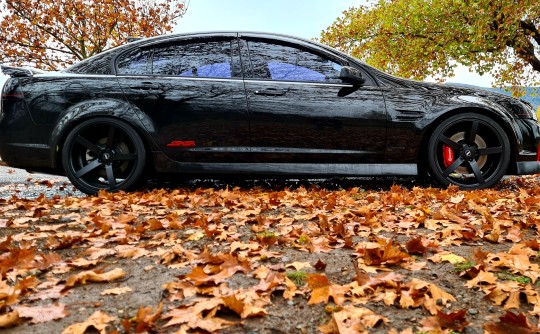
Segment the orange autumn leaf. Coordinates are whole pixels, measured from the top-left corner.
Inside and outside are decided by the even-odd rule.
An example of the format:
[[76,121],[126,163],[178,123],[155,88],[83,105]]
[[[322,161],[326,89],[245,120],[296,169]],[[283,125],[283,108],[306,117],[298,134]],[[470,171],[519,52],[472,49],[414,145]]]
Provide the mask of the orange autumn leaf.
[[523,244],[535,251],[539,251],[540,249],[540,244],[537,239],[532,239],[534,240],[528,240],[523,242]]
[[326,269],[327,263],[324,262],[319,259],[318,260],[313,266],[316,270],[320,271],[324,271]]
[[333,249],[330,245],[327,237],[320,236],[322,237],[310,238],[309,241],[309,251],[312,253],[325,253],[329,252]]
[[108,324],[116,319],[116,317],[112,317],[101,311],[95,311],[88,319],[81,323],[76,323],[66,328],[62,331],[62,334],[82,334],[86,333],[87,329],[92,328],[96,330],[101,334],[107,334],[107,330]]
[[234,312],[238,315],[243,319],[253,317],[266,315],[267,313],[263,308],[248,304],[243,300],[238,298],[234,295],[230,296],[222,297],[223,302],[226,307]]
[[[100,0],[58,1],[42,0],[38,4],[32,1],[9,1],[2,6],[3,14],[0,23],[0,33],[3,37],[0,42],[4,57],[2,61],[20,64],[33,64],[38,68],[54,70],[92,56],[125,42],[127,37],[132,36],[151,37],[171,31],[174,24],[186,11],[188,5],[183,0],[149,1],[116,1]],[[53,184],[49,179],[37,182],[51,188]],[[108,199],[104,195],[100,199]]]
[[219,257],[220,258],[215,260],[221,263],[218,268],[217,273],[213,274],[207,274],[203,267],[195,267],[186,277],[194,282],[197,286],[206,284],[212,282],[217,285],[226,279],[230,277],[239,272],[247,273],[250,269],[250,264],[246,261],[240,260],[235,256],[231,254],[226,254]]
[[405,246],[408,253],[414,255],[422,255],[426,253],[428,249],[427,248],[423,243],[422,239],[419,237],[415,237],[417,238],[412,238],[407,242]]
[[538,328],[532,328],[527,319],[525,315],[521,313],[517,314],[507,311],[505,315],[501,316],[498,322],[492,322],[487,324],[482,327],[491,334],[525,334],[538,333]]
[[312,268],[312,265],[308,262],[295,262],[285,265],[285,268],[293,268],[297,271],[302,270],[308,268]]
[[104,295],[118,295],[130,292],[133,290],[129,287],[118,287],[120,288],[116,288],[106,289],[104,290],[99,294]]
[[6,328],[14,326],[19,322],[19,315],[17,311],[13,311],[6,314],[4,314],[0,315],[0,328]]
[[383,264],[395,264],[401,262],[405,259],[410,257],[410,255],[400,250],[399,245],[395,245],[394,240],[388,240],[381,238],[377,238],[377,248],[363,248],[356,249],[362,256],[366,265],[371,266],[375,266]]
[[440,307],[448,304],[446,303],[457,301],[453,296],[434,284],[417,279],[414,279],[400,287],[401,291],[400,290],[401,295],[399,298],[399,306],[402,308],[413,308],[422,306],[434,316],[442,308]]
[[462,332],[469,323],[466,319],[466,315],[467,311],[465,310],[459,310],[461,311],[453,312],[448,314],[438,311],[435,317],[437,321],[441,328],[446,329],[450,329],[458,332]]
[[215,332],[225,328],[236,324],[237,323],[216,317],[215,316],[216,312],[221,308],[224,303],[221,298],[213,298],[201,301],[189,306],[181,306],[171,310],[162,317],[169,320],[165,325],[165,327],[176,325],[185,325],[187,328],[204,330],[208,332]]
[[308,288],[312,290],[310,300],[309,298],[308,304],[328,303],[329,297],[332,297],[334,302],[338,305],[341,305],[345,300],[345,294],[349,288],[338,285],[332,284],[324,274],[311,274],[307,276],[307,282]]
[[86,284],[86,282],[109,282],[118,279],[123,278],[126,274],[121,268],[117,268],[105,273],[98,273],[94,271],[84,271],[73,275],[68,278],[66,282],[66,288],[70,288],[77,284]]
[[331,320],[327,324],[317,327],[321,332],[327,334],[349,334],[368,333],[370,329],[375,327],[381,323],[388,323],[389,320],[385,317],[376,314],[372,311],[366,308],[358,307],[348,305],[343,307],[340,311],[333,312]]
[[284,283],[285,275],[284,273],[279,273],[272,271],[265,277],[260,279],[260,283],[255,286],[253,286],[252,290],[260,292],[265,292],[272,291],[277,287]]
[[163,308],[163,302],[160,302],[155,310],[151,307],[144,307],[142,306],[138,309],[136,317],[133,321],[136,325],[135,326],[135,333],[143,333],[150,332],[154,329],[156,325],[155,323],[160,316],[162,312]]
[[47,306],[33,306],[35,307],[21,306],[15,307],[15,310],[19,313],[19,317],[24,318],[31,318],[30,323],[34,324],[48,322],[54,320],[61,319],[69,314],[65,308],[65,305],[61,304],[52,304]]
[[40,282],[38,278],[34,276],[29,276],[17,282],[16,287],[16,289],[23,293],[29,290],[33,290],[38,286]]
[[496,284],[497,280],[497,278],[493,273],[484,271],[480,271],[477,275],[477,276],[470,280],[465,283],[465,287],[472,288],[481,284]]

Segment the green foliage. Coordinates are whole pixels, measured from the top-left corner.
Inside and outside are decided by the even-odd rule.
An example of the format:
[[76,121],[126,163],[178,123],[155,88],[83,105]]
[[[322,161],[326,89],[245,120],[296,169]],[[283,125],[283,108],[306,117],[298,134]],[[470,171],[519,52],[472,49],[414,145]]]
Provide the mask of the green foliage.
[[293,272],[288,272],[286,275],[286,277],[293,281],[297,286],[302,286],[306,284],[307,277],[307,273],[303,271],[291,271]]
[[299,239],[297,240],[298,244],[303,245],[307,244],[309,241],[309,237],[307,235],[303,234],[297,238]]
[[497,277],[502,280],[508,280],[512,281],[517,282],[524,285],[532,283],[532,280],[528,277],[515,275],[510,272],[505,270],[498,273],[497,272]]
[[494,76],[496,85],[533,85],[540,82],[540,60],[538,56],[540,49],[540,7],[537,0],[501,0],[497,1],[485,0],[378,0],[374,5],[354,7],[347,11],[322,33],[320,41],[349,53],[373,66],[394,74],[415,79],[423,79],[430,75],[440,80],[453,75],[457,64],[469,66],[479,74],[489,73]]
[[258,236],[262,238],[272,238],[277,237],[277,234],[275,232],[271,231],[265,231],[267,230],[259,232],[258,231],[257,236]]
[[470,269],[475,266],[475,263],[470,261],[465,261],[467,262],[463,262],[454,264],[454,272],[459,273],[466,271]]

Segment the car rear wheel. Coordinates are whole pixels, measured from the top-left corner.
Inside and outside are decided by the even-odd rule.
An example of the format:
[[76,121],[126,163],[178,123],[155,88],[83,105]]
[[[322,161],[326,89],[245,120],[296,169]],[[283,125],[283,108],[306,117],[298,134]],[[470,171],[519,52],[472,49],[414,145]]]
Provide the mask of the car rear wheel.
[[491,187],[500,180],[505,173],[510,160],[510,143],[507,135],[500,125],[490,118],[479,114],[467,113],[454,116],[442,122],[433,132],[428,142],[428,163],[431,173],[438,182],[445,186],[452,184],[456,185],[463,189],[481,189]]
[[108,191],[131,190],[138,184],[144,171],[146,155],[145,147],[140,137],[132,127],[120,120],[108,118],[96,118],[85,121],[74,128],[66,138],[62,152],[62,163],[66,174],[72,183],[80,190],[88,194],[94,194],[103,189]]

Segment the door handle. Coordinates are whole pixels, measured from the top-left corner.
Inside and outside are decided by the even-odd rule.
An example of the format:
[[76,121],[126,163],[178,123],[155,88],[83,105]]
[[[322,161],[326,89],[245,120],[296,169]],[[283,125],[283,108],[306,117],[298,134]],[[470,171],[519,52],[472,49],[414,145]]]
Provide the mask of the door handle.
[[255,95],[270,96],[281,96],[285,95],[287,91],[286,90],[282,90],[274,89],[270,88],[270,89],[259,90],[255,90],[254,93]]

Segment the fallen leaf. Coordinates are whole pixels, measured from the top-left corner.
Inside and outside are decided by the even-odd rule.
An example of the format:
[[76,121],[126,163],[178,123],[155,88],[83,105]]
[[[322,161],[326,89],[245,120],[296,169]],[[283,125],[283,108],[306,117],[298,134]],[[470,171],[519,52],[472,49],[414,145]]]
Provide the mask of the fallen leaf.
[[500,317],[499,322],[494,322],[486,324],[483,328],[491,334],[523,334],[538,333],[537,329],[533,329],[528,322],[526,316],[521,313],[517,314],[507,311],[507,313]]
[[53,304],[45,306],[36,306],[32,307],[24,306],[20,306],[13,308],[19,313],[19,317],[24,318],[31,318],[30,323],[34,324],[48,322],[54,320],[61,319],[68,315],[67,311],[64,304]]
[[340,311],[333,312],[331,320],[327,324],[317,327],[321,332],[327,334],[350,334],[367,333],[365,330],[376,327],[380,322],[388,323],[388,319],[383,316],[378,315],[372,311],[366,308],[358,307],[348,305],[343,307]]
[[162,312],[163,308],[163,302],[160,302],[155,311],[152,307],[139,307],[137,314],[134,320],[135,324],[136,324],[135,329],[135,333],[143,333],[154,332],[154,327],[156,326],[155,322],[160,316]]
[[215,314],[220,307],[224,304],[222,298],[213,298],[201,301],[189,306],[181,306],[173,309],[163,316],[164,319],[170,319],[165,325],[165,327],[176,325],[186,324],[188,328],[197,329],[201,329],[210,332],[215,332],[225,328],[237,324],[234,322],[215,317]]
[[239,299],[234,295],[231,296],[223,297],[222,298],[225,306],[237,314],[243,319],[253,317],[266,315],[267,313],[263,308],[248,304],[243,300]]
[[448,263],[455,264],[462,263],[467,261],[466,259],[462,257],[449,252],[444,252],[438,253],[427,259],[435,263],[446,262],[450,262]]
[[464,194],[458,194],[460,195],[452,196],[451,195],[450,202],[454,204],[458,204],[461,203],[465,196]]
[[466,310],[462,310],[447,314],[439,311],[435,317],[437,320],[441,328],[446,329],[450,329],[458,332],[462,332],[466,327],[470,323],[466,321],[465,316],[467,312]]
[[117,268],[105,273],[97,273],[94,271],[84,271],[73,275],[68,278],[66,284],[66,288],[70,288],[79,283],[84,285],[87,281],[90,282],[109,282],[123,277],[127,274],[120,268]]
[[318,260],[313,267],[317,270],[320,271],[324,271],[326,268],[327,264],[323,262],[319,259]]
[[310,300],[309,298],[308,304],[328,303],[329,297],[332,297],[334,302],[338,305],[340,305],[344,302],[345,298],[345,294],[349,288],[338,285],[332,284],[324,274],[310,274],[307,278],[308,287],[312,290]]
[[483,284],[496,284],[497,280],[497,278],[493,273],[484,271],[480,271],[477,276],[470,280],[465,283],[465,287],[472,288],[478,285]]
[[107,328],[109,323],[116,320],[116,317],[112,317],[101,311],[95,311],[88,319],[81,323],[76,323],[68,327],[62,331],[62,334],[85,334],[88,328],[94,328],[101,334],[107,334]]
[[407,242],[405,246],[408,253],[414,255],[422,255],[426,253],[427,251],[427,247],[423,244],[422,239],[423,238],[417,237],[416,238],[412,238]]
[[123,294],[129,292],[130,292],[133,290],[129,287],[121,287],[119,288],[115,288],[107,289],[101,292],[101,295],[118,295]]
[[19,322],[19,315],[17,311],[13,311],[6,314],[4,314],[0,315],[0,328],[6,328],[11,327],[15,325]]
[[290,263],[285,266],[287,268],[293,268],[297,271],[299,271],[306,268],[312,268],[311,264],[307,262],[292,262],[294,263]]

